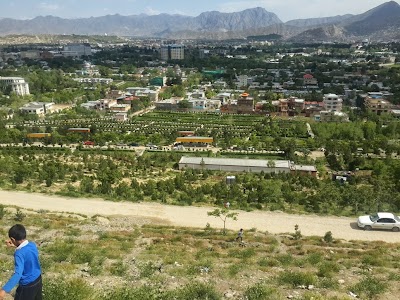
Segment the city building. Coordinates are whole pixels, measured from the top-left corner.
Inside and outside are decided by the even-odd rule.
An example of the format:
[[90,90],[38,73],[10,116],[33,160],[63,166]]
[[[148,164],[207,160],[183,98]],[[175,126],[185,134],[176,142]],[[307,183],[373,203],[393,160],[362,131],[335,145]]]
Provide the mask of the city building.
[[328,111],[341,112],[342,110],[343,105],[343,101],[338,95],[334,94],[325,94],[323,99],[324,109]]
[[161,60],[167,61],[170,60],[183,60],[184,58],[184,45],[176,44],[171,44],[169,45],[162,45],[160,51],[161,56]]
[[306,86],[314,86],[318,84],[318,82],[316,78],[314,78],[314,76],[310,74],[305,74],[303,77],[303,84]]
[[99,110],[109,110],[110,108],[111,107],[117,105],[117,100],[111,99],[102,99],[98,100],[96,108]]
[[253,78],[248,76],[249,75],[240,75],[236,77],[236,87],[239,88],[246,87],[251,84],[253,83]]
[[250,113],[254,112],[254,98],[249,96],[249,94],[247,93],[242,93],[237,101],[237,112],[240,113]]
[[293,162],[284,160],[269,160],[246,159],[224,158],[196,157],[189,157],[183,156],[179,162],[179,168],[180,170],[188,168],[193,169],[202,169],[222,171],[233,172],[247,172],[258,173],[262,172],[267,173],[296,173],[307,174],[313,176],[317,176],[317,170],[314,166],[296,165]]
[[10,87],[12,92],[14,92],[18,95],[21,96],[30,95],[29,86],[29,85],[23,78],[19,77],[1,77],[0,75],[0,86],[4,88]]
[[364,99],[364,103],[366,110],[370,111],[378,115],[380,115],[383,113],[387,113],[391,112],[392,106],[392,104],[388,101],[382,98],[376,97],[369,95]]
[[20,108],[20,111],[23,113],[41,115],[43,115],[50,112],[52,108],[55,103],[51,102],[31,102],[24,105],[24,106]]
[[86,78],[74,78],[73,80],[78,82],[81,83],[98,84],[96,83],[103,84],[111,84],[113,81],[113,79],[109,78],[96,78],[88,77]]
[[62,52],[63,55],[67,57],[74,57],[91,56],[92,54],[92,50],[90,44],[86,43],[82,44],[69,44],[65,46]]

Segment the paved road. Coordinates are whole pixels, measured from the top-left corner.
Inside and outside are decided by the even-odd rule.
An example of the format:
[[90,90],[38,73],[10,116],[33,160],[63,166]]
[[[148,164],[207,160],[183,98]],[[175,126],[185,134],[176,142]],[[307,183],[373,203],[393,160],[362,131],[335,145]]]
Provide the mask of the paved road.
[[[0,203],[6,205],[13,205],[29,209],[37,210],[42,209],[52,211],[78,213],[90,216],[97,214],[104,215],[118,215],[131,216],[137,218],[155,218],[166,224],[180,226],[204,228],[208,222],[213,228],[220,228],[224,225],[220,219],[208,216],[207,212],[214,209],[209,207],[186,207],[163,205],[155,203],[145,203],[111,202],[98,199],[74,199],[38,194],[31,194],[23,192],[0,191]],[[279,212],[264,212],[260,211],[248,212],[238,211],[238,221],[227,220],[227,228],[237,230],[242,227],[246,230],[253,228],[275,234],[294,232],[294,227],[297,223],[302,234],[308,236],[316,235],[322,237],[326,232],[331,231],[334,238],[349,240],[382,241],[400,243],[400,233],[381,231],[364,231],[358,229],[353,218],[337,217],[321,217],[313,215],[291,215]]]

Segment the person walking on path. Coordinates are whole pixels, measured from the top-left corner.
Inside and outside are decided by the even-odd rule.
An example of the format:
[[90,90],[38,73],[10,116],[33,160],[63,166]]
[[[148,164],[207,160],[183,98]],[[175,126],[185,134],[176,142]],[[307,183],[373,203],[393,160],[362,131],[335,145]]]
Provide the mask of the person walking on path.
[[14,254],[14,273],[9,280],[0,291],[0,300],[4,299],[6,293],[10,293],[13,288],[18,284],[14,300],[42,300],[42,281],[38,250],[36,244],[27,240],[26,237],[26,230],[24,226],[20,224],[16,224],[10,228],[8,234],[9,238],[6,242],[7,246],[16,248]]
[[243,240],[243,231],[242,227],[239,231],[237,236],[235,240],[238,241],[240,240],[241,243]]

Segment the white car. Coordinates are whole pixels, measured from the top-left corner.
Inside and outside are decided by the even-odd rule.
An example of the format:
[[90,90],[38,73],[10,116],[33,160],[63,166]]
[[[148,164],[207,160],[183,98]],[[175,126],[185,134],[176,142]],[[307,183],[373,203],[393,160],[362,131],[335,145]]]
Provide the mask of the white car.
[[365,230],[380,229],[391,230],[396,232],[400,231],[400,218],[392,213],[383,212],[379,212],[377,213],[372,215],[360,216],[358,219],[358,227],[362,228]]

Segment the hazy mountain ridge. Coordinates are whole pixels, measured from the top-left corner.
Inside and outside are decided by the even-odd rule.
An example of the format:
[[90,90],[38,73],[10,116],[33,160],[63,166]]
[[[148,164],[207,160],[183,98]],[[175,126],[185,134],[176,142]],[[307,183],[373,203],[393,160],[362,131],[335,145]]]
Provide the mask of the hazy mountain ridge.
[[275,34],[281,35],[283,40],[308,42],[319,41],[348,41],[361,38],[372,38],[382,40],[388,39],[393,40],[399,39],[400,21],[400,5],[393,0],[380,5],[362,14],[356,15],[349,14],[338,16],[320,18],[296,19],[283,23],[276,14],[259,7],[232,13],[223,13],[216,11],[205,12],[195,17],[188,16],[163,14],[150,16],[142,14],[129,16],[115,15],[75,19],[67,19],[51,16],[42,16],[29,20],[17,20],[8,18],[0,19],[0,35],[21,34],[48,34],[109,35],[144,37],[152,37],[182,39],[221,39],[244,38],[248,36]]
[[339,23],[350,18],[354,16],[355,15],[349,14],[345,14],[347,15],[343,15],[328,17],[315,18],[301,19],[297,19],[288,21],[285,23],[286,25],[302,27],[318,26]]

